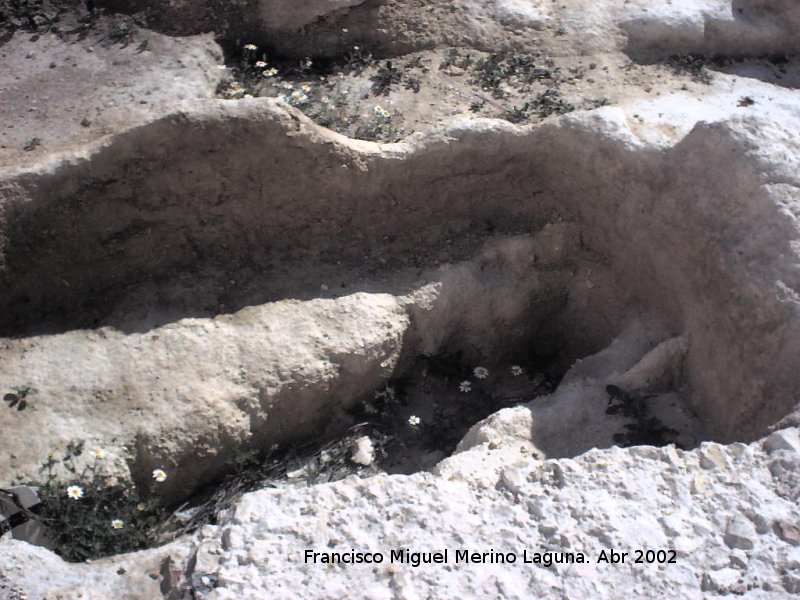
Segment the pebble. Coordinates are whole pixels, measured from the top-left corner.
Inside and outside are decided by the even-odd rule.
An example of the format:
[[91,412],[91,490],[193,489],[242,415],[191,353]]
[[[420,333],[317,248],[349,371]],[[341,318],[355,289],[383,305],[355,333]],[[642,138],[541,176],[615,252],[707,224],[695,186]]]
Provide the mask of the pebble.
[[736,568],[747,569],[748,564],[749,560],[745,552],[741,550],[735,550],[730,554],[731,565]]
[[767,452],[771,454],[778,451],[788,451],[800,455],[800,437],[796,429],[788,429],[772,433],[764,442],[764,447]]
[[713,443],[706,443],[701,446],[699,451],[701,467],[707,470],[718,469],[725,469],[729,468],[729,462],[724,450],[719,444]]
[[795,546],[800,545],[800,524],[796,524],[786,521],[776,521],[773,528],[777,536],[782,540]]
[[728,567],[717,571],[707,572],[703,573],[701,587],[702,591],[726,591],[730,588],[736,585],[741,575],[739,570]]
[[728,523],[724,537],[725,543],[731,548],[737,548],[747,550],[754,548],[754,541],[757,536],[757,532],[751,521],[742,515],[737,515],[731,519]]

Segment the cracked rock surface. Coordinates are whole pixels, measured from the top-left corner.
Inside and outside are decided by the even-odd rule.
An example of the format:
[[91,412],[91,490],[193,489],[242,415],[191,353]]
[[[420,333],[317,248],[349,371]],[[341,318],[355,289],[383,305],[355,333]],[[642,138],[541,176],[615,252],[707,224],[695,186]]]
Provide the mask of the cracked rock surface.
[[[797,429],[785,429],[761,443],[705,446],[687,453],[671,447],[592,450],[575,459],[532,460],[527,447],[515,439],[504,445],[479,444],[446,460],[431,473],[346,480],[330,485],[248,493],[222,522],[162,548],[82,565],[65,565],[47,551],[15,541],[0,546],[5,573],[25,585],[32,597],[140,598],[171,594],[178,598],[185,588],[210,598],[277,597],[334,598],[350,596],[354,580],[359,584],[358,598],[547,597],[554,594],[590,598],[637,594],[689,598],[734,594],[757,598],[785,597],[796,592],[800,545],[784,532],[800,518],[796,470],[800,456],[796,451],[776,448],[800,443]],[[518,563],[428,565],[388,564],[391,550],[406,548],[427,552],[462,549],[519,553]],[[305,550],[349,552],[351,548],[386,554],[384,565],[305,565]],[[548,566],[521,563],[523,549],[529,554],[560,551],[586,552],[588,563]],[[674,548],[675,564],[636,564],[635,550]],[[624,564],[597,563],[602,548],[630,553]],[[727,460],[726,467],[703,466],[702,454],[712,448]],[[773,473],[792,463],[795,473],[788,485],[780,484]],[[178,571],[165,579],[165,570]]]

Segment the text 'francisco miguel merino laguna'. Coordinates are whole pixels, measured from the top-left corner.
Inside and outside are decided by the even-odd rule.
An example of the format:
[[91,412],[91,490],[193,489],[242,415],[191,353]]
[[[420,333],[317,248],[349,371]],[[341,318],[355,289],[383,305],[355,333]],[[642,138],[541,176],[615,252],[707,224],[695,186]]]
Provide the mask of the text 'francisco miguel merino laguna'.
[[[418,552],[407,549],[394,549],[388,553],[388,563],[406,564],[415,567],[425,564],[460,564],[511,564],[515,563],[538,564],[549,567],[554,564],[577,563],[588,563],[586,555],[581,552],[532,552],[524,549],[521,556],[514,552],[500,552],[493,549],[481,552],[460,549],[452,551],[447,549],[431,552]],[[309,564],[380,564],[385,562],[386,556],[381,552],[367,552],[352,550],[344,552],[318,552],[307,548],[304,555],[304,563]]]

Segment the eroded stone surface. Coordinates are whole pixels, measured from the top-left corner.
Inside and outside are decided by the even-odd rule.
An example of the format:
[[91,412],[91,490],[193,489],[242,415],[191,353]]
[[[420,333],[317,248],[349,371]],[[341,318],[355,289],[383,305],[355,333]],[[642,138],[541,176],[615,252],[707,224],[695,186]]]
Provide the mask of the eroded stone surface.
[[[288,302],[243,310],[235,315],[184,321],[143,334],[122,335],[114,331],[72,332],[52,338],[27,338],[22,344],[8,343],[2,351],[2,379],[36,389],[29,397],[30,411],[3,410],[4,443],[10,450],[2,470],[24,481],[36,480],[49,452],[60,452],[68,443],[85,440],[89,447],[104,448],[113,471],[144,483],[154,468],[163,468],[170,474],[162,489],[168,497],[182,497],[220,472],[239,447],[270,447],[317,431],[336,419],[339,412],[376,388],[397,362],[407,324],[407,314],[394,298],[385,295],[353,296],[335,300],[320,300],[308,303]],[[69,356],[70,369],[60,368],[64,357]],[[56,367],[61,377],[51,374]],[[48,423],[62,423],[57,429]]]
[[[171,580],[175,591],[191,586],[204,598],[235,598],[287,593],[304,598],[335,598],[352,592],[353,581],[359,582],[359,597],[413,598],[418,597],[447,598],[500,593],[509,598],[545,597],[556,589],[573,597],[612,597],[634,593],[651,596],[667,590],[673,598],[696,598],[702,591],[782,598],[793,591],[794,579],[785,572],[799,561],[798,548],[771,527],[800,519],[796,497],[781,494],[768,469],[773,460],[758,443],[740,447],[730,471],[702,469],[700,452],[684,452],[670,447],[593,450],[575,459],[539,461],[513,438],[506,445],[485,443],[444,461],[434,474],[353,478],[330,485],[248,493],[220,524],[163,548],[83,565],[65,565],[45,551],[15,541],[0,545],[3,570],[35,597],[138,598],[162,585],[165,560],[180,574]],[[386,560],[381,566],[305,564],[305,550],[322,552],[359,550],[384,553]],[[389,564],[391,550],[406,549],[429,552],[449,549],[450,566]],[[547,566],[522,563],[522,552],[585,552],[589,563]],[[455,564],[456,550],[517,552],[517,564]],[[635,564],[637,549],[672,549],[676,552],[675,564]],[[630,553],[623,566],[597,562],[602,549]],[[759,521],[771,526],[758,532]]]
[[[234,307],[297,295],[319,295],[323,281],[341,282],[351,289],[390,290],[396,299],[413,292],[415,283],[441,282],[450,290],[431,313],[408,304],[419,351],[434,353],[455,336],[462,348],[476,345],[491,357],[520,326],[524,307],[530,307],[527,328],[538,327],[541,343],[561,343],[565,360],[610,343],[631,319],[624,314],[632,303],[662,330],[684,336],[683,380],[690,385],[690,404],[710,435],[726,438],[759,434],[793,409],[796,384],[796,264],[791,244],[796,237],[791,162],[797,143],[773,120],[752,117],[699,125],[671,149],[639,139],[620,108],[573,115],[526,131],[491,121],[465,121],[414,142],[387,148],[339,140],[268,100],[210,104],[138,129],[98,149],[94,159],[63,164],[53,171],[11,174],[6,198],[4,295],[6,327],[11,331],[36,315],[55,335],[7,342],[2,387],[39,387],[40,414],[5,412],[0,417],[20,431],[88,402],[104,421],[102,394],[146,411],[144,420],[159,422],[155,437],[146,426],[134,443],[132,432],[117,439],[118,446],[168,462],[174,447],[161,438],[212,418],[163,416],[155,394],[186,404],[189,416],[202,398],[221,398],[216,413],[228,414],[228,403],[261,406],[293,349],[278,352],[265,341],[261,351],[215,358],[211,370],[224,369],[198,397],[198,356],[226,349],[221,322],[244,323],[253,311],[209,321],[232,301]],[[489,238],[481,231],[485,218],[501,223],[493,238],[535,230],[552,211],[578,228],[561,240],[544,227],[538,246],[488,250],[482,258],[414,275],[412,264],[439,262],[443,254],[467,258]],[[236,408],[242,433],[198,435],[210,448],[227,446],[220,438],[246,439],[254,429],[247,409]],[[495,149],[482,160],[482,172],[443,181],[439,175],[472,158],[482,147]],[[94,319],[130,332],[58,333],[72,324]],[[373,372],[377,379],[343,383],[344,389],[364,394],[379,381],[381,357],[353,373]],[[548,251],[558,256],[564,243],[572,276],[548,274]],[[58,358],[66,351],[89,362],[85,370],[62,372]],[[44,460],[50,440],[28,446],[39,454],[16,473],[29,472]],[[203,320],[134,334],[187,313]],[[46,217],[63,229],[55,237],[31,224]],[[281,136],[260,156],[256,139],[266,134]],[[280,143],[286,160],[271,169],[262,161],[276,152]],[[218,147],[209,161],[207,149],[185,141],[211,139]],[[610,352],[620,374],[635,364]],[[201,331],[202,347],[167,339],[194,340],[191,330]],[[79,307],[87,294],[96,307],[91,313]],[[230,339],[253,329],[236,325]],[[357,295],[352,308],[374,301]],[[547,308],[565,292],[566,305]],[[159,285],[172,289],[162,305]],[[356,347],[366,331],[343,343]],[[84,424],[84,435],[104,428]],[[217,209],[220,196],[228,199],[225,211]],[[782,244],[788,251],[776,255],[769,250]],[[73,394],[77,402],[62,403],[63,394]],[[281,305],[253,310],[282,312]],[[131,360],[138,344],[147,351]],[[319,377],[320,399],[328,388]],[[316,349],[320,358],[336,349]],[[154,386],[156,376],[171,384]],[[519,201],[535,191],[535,201]],[[629,360],[643,360],[644,349]],[[117,357],[100,363],[96,356]],[[173,155],[167,172],[163,160]]]

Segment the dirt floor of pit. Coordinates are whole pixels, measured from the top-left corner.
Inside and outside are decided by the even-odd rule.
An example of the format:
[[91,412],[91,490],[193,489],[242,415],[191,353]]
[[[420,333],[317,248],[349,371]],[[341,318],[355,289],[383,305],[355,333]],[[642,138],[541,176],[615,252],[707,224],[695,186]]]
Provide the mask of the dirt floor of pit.
[[[0,76],[0,117],[6,124],[0,131],[0,166],[21,166],[39,161],[46,156],[87,146],[114,132],[138,125],[190,98],[240,98],[246,95],[284,98],[322,125],[356,138],[392,142],[456,118],[500,118],[524,125],[571,111],[607,105],[628,105],[644,98],[666,98],[678,94],[702,100],[711,79],[723,73],[756,78],[781,86],[797,87],[797,65],[785,56],[761,59],[678,55],[640,64],[622,52],[582,55],[563,42],[558,23],[551,24],[525,45],[492,51],[462,43],[415,51],[411,48],[387,54],[377,40],[342,39],[338,53],[321,57],[287,57],[268,48],[244,51],[245,40],[231,46],[226,60],[210,36],[188,38],[170,37],[144,28],[142,17],[80,10],[61,14],[59,23],[36,30],[8,30],[0,47],[0,57],[8,67]],[[417,18],[429,19],[424,10],[416,6]],[[60,97],[58,104],[47,100]]]

